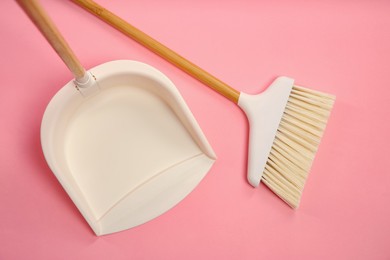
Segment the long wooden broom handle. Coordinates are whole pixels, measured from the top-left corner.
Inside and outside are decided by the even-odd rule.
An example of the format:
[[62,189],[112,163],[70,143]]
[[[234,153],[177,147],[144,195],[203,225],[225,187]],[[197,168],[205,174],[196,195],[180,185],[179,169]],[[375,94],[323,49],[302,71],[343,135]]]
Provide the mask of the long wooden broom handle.
[[82,80],[85,74],[85,70],[69,46],[50,18],[46,13],[39,3],[35,0],[17,0],[18,3],[47,40],[50,44],[67,66],[73,74],[76,79]]
[[157,54],[182,70],[208,86],[235,103],[238,103],[240,92],[234,89],[183,57],[133,26],[122,19],[91,0],[72,0],[72,1],[85,9],[112,26],[150,50]]

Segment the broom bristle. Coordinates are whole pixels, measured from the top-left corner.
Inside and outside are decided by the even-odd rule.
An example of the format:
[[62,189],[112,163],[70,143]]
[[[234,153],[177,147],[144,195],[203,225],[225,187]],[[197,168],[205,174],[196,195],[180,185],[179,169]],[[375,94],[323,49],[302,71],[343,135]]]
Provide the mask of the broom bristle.
[[276,135],[263,173],[262,180],[269,188],[289,205],[293,208],[297,208],[299,205],[303,189],[309,172],[322,136],[326,126],[329,115],[334,103],[335,97],[331,95],[296,86],[293,87]]

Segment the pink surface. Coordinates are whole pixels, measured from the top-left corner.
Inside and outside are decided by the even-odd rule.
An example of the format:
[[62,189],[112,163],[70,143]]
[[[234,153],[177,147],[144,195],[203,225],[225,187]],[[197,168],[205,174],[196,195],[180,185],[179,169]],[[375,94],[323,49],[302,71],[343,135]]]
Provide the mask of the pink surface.
[[301,206],[296,212],[292,210],[263,185],[256,189],[251,188],[245,180],[247,124],[243,113],[231,103],[69,2],[44,0],[43,3],[87,69],[110,60],[123,59],[139,60],[157,68],[171,78],[187,101],[218,156],[217,162],[203,181],[184,201],[161,217],[136,228],[108,236],[96,237],[47,166],[40,147],[39,130],[42,115],[49,100],[72,76],[14,1],[1,1],[0,31],[1,35],[0,152],[0,259],[288,259],[390,259],[390,195],[389,124],[390,94],[389,80],[390,66],[390,1],[384,1],[270,1],[138,1],[120,1],[98,0],[103,5],[239,90],[254,93],[261,91],[278,75],[293,76],[298,84],[337,95],[337,100],[302,199]]

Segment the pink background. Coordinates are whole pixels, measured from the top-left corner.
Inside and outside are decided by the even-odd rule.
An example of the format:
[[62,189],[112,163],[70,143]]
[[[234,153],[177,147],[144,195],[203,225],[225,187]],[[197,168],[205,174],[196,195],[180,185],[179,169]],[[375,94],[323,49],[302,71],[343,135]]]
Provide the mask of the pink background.
[[14,1],[1,1],[0,32],[0,66],[1,70],[0,103],[0,259],[288,259],[390,259],[390,143],[389,139],[390,127],[390,1],[384,1],[241,1],[237,0],[225,1],[210,0],[192,1],[167,0],[119,1],[97,0],[103,5],[239,90],[254,93],[261,91],[278,75],[292,76],[301,85],[337,95],[337,100],[305,190],[300,209],[292,210],[263,185],[256,189],[250,188],[245,178],[247,124],[243,113],[233,104],[68,1],[41,0],[85,66],[89,68],[111,60],[122,59],[138,60],[154,66],[170,77],[187,101],[218,156],[218,160],[204,180],[184,201],[162,216],[136,228],[108,236],[96,237],[47,166],[40,147],[39,130],[42,115],[49,100],[72,76]]

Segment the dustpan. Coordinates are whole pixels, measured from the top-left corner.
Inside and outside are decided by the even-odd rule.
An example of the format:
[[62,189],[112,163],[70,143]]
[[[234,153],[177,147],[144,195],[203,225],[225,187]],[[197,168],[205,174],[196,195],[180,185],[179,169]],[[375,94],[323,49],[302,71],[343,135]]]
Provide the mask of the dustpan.
[[[191,112],[173,83],[162,73],[150,66],[136,61],[120,60],[102,64],[84,73],[82,81],[77,76],[57,92],[48,105],[44,114],[41,127],[41,138],[42,148],[48,165],[89,224],[97,235],[109,234],[142,224],[164,213],[186,197],[198,184],[209,170],[215,160],[215,155]],[[43,27],[36,20],[43,11],[36,1],[18,1],[37,25]],[[51,21],[41,17],[47,24]]]

